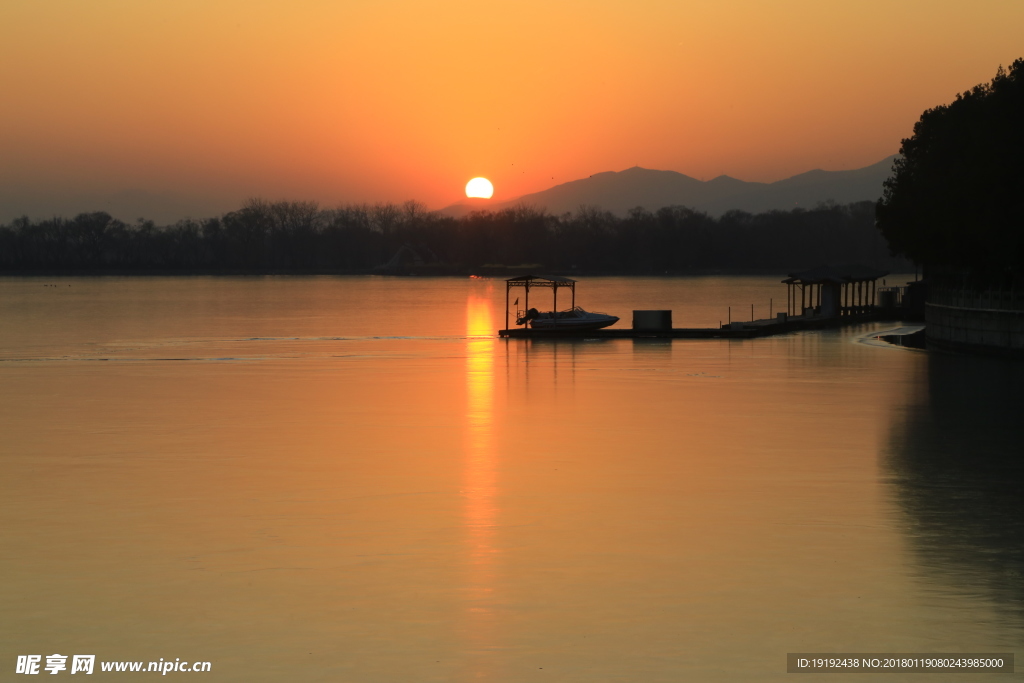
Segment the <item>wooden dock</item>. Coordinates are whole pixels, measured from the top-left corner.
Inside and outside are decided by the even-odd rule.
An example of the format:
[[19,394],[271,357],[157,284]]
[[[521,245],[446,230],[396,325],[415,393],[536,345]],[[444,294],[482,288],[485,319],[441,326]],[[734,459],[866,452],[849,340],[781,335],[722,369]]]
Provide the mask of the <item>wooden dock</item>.
[[520,339],[584,338],[592,339],[640,338],[705,339],[712,338],[735,339],[747,339],[809,330],[830,329],[878,321],[900,319],[892,310],[878,309],[863,313],[830,317],[814,316],[792,316],[784,321],[776,319],[764,319],[730,324],[721,328],[676,328],[661,330],[652,330],[615,327],[588,331],[573,330],[547,331],[519,328],[499,330],[498,337]]

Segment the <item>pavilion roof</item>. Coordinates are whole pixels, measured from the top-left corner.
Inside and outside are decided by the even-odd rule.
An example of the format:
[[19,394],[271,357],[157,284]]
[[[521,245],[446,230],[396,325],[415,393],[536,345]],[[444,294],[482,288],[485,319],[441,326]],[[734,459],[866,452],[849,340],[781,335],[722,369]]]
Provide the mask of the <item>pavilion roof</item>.
[[843,265],[841,266],[822,266],[789,274],[788,278],[781,282],[788,284],[819,284],[834,283],[839,284],[872,281],[885,276],[889,272],[859,265]]

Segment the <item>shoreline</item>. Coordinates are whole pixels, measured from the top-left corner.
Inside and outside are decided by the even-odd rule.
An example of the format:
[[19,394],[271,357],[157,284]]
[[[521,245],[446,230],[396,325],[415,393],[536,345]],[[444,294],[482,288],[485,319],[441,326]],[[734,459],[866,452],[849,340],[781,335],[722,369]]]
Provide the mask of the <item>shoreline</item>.
[[[648,272],[626,271],[581,271],[549,270],[542,267],[513,269],[496,272],[492,269],[464,269],[388,272],[376,270],[355,269],[250,269],[212,270],[141,270],[121,269],[99,270],[92,269],[74,270],[46,270],[42,269],[7,271],[0,271],[0,278],[89,277],[200,277],[223,276],[229,277],[244,276],[252,277],[267,276],[372,276],[406,278],[439,277],[501,279],[518,276],[527,273],[540,273],[572,278],[603,277],[652,278],[674,278],[724,276],[781,276],[806,268],[805,265],[773,268],[700,269],[680,271]],[[902,274],[892,270],[892,274]]]

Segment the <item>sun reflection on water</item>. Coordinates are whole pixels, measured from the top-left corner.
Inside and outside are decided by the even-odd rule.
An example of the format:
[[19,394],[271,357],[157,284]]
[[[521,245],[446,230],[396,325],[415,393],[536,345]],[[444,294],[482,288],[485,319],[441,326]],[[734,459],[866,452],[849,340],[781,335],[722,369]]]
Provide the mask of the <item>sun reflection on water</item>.
[[[466,629],[469,651],[482,655],[493,648],[494,590],[496,564],[495,533],[497,506],[496,438],[494,432],[494,379],[495,329],[490,299],[472,294],[467,301],[466,381],[467,399],[464,455],[465,461],[462,488],[466,551]],[[480,666],[474,666],[474,677],[483,677],[484,673]]]

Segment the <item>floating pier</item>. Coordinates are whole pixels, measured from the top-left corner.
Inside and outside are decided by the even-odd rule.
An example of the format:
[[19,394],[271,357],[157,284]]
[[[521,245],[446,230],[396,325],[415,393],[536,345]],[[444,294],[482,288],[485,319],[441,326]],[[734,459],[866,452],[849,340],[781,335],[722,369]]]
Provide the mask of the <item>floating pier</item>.
[[[575,279],[526,275],[508,279],[506,291],[506,328],[498,331],[498,337],[516,339],[563,338],[611,339],[618,338],[747,339],[810,330],[829,329],[884,320],[899,320],[903,309],[897,303],[894,291],[902,288],[884,288],[881,306],[876,305],[876,280],[888,273],[860,266],[837,267],[822,267],[791,274],[782,282],[787,285],[787,310],[772,318],[746,321],[732,321],[717,328],[673,328],[671,322],[671,310],[634,310],[632,328],[572,329],[534,329],[526,324],[525,311],[518,308],[519,299],[509,306],[510,291],[514,288],[523,288],[525,292],[525,308],[529,309],[529,289],[540,287],[551,290],[556,311],[558,288],[569,289],[571,304],[575,305]],[[509,327],[510,315],[514,310],[520,327]]]
[[810,330],[829,329],[884,320],[896,320],[900,316],[894,316],[890,310],[878,309],[873,311],[848,316],[832,317],[799,316],[732,323],[719,328],[672,328],[659,330],[627,328],[608,328],[588,331],[582,330],[546,331],[523,328],[502,329],[498,331],[498,337],[520,339],[584,338],[591,339],[640,338],[662,338],[703,339],[712,338],[741,339],[761,337]]

